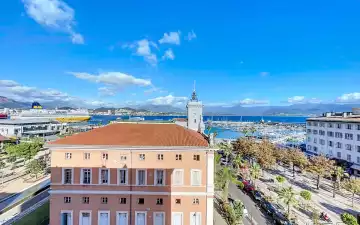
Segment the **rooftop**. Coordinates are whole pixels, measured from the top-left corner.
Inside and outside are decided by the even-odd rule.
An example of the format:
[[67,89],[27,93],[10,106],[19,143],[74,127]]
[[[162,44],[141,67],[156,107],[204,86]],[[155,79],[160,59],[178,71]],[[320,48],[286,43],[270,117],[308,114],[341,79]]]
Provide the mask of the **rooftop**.
[[29,124],[33,124],[50,123],[57,123],[59,122],[48,119],[3,119],[1,120],[0,121],[0,125],[14,125]]
[[360,123],[360,117],[315,117],[311,118],[307,118],[307,121],[317,121],[334,122],[347,122]]
[[167,123],[115,123],[86,132],[77,134],[60,139],[50,143],[50,145],[101,145],[106,146],[110,145],[121,146],[189,146],[208,147],[208,142],[202,134],[175,124]]

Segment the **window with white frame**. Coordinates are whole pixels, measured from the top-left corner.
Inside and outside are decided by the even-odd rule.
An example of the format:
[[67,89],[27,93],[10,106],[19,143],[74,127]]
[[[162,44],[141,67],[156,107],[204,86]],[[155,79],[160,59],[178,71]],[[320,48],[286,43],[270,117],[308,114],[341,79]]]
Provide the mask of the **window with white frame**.
[[108,197],[101,197],[101,204],[107,204],[108,202]]
[[329,147],[333,147],[333,141],[329,141],[328,143]]
[[157,159],[159,160],[163,160],[164,159],[164,155],[162,154],[157,154]]
[[337,126],[338,129],[341,129],[342,128],[342,124],[338,123]]
[[184,170],[182,169],[175,169],[173,172],[173,185],[183,185],[184,174]]
[[157,198],[156,203],[156,205],[163,205],[163,198]]
[[360,164],[360,157],[358,155],[357,159],[357,163]]
[[82,179],[82,184],[91,184],[91,169],[82,169],[82,175],[81,173]]
[[64,203],[71,203],[71,197],[64,197]]
[[332,131],[328,131],[327,134],[329,137],[334,137],[334,132]]
[[353,140],[353,134],[347,133],[345,133],[345,139],[349,140]]
[[201,170],[191,170],[191,185],[194,186],[200,186],[201,184]]
[[138,185],[146,185],[146,170],[137,170],[136,180],[137,178],[136,183]]
[[344,135],[340,132],[335,132],[335,137],[338,138],[342,138],[343,136]]
[[321,145],[325,145],[325,140],[324,139],[320,139],[320,143]]
[[110,183],[109,179],[110,181],[110,173],[109,169],[100,169],[99,180],[99,184],[108,184]]
[[346,149],[347,150],[351,151],[352,149],[352,145],[351,144],[347,144],[345,145]]
[[347,124],[346,126],[348,130],[351,130],[352,129],[352,125],[351,124]]
[[159,185],[160,186],[165,185],[165,170],[161,170],[157,169],[155,171],[155,175],[154,179],[155,177],[154,183],[155,185]]
[[193,205],[199,205],[199,199],[198,198],[194,198],[193,201]]
[[357,125],[357,130],[360,130],[360,125]]
[[182,159],[182,155],[180,154],[176,154],[176,159],[177,161],[181,161]]
[[68,210],[63,210],[61,211],[61,215],[60,222],[61,220],[61,225],[73,225],[73,212]]
[[127,160],[127,156],[125,155],[120,155],[120,161],[126,161]]
[[316,143],[317,143],[317,138],[314,138],[313,142]]
[[73,182],[73,169],[69,169],[69,168],[67,169],[63,169],[63,184],[72,184]]
[[341,142],[337,142],[336,144],[336,148],[342,148],[342,143]]
[[135,214],[135,225],[146,225],[147,216],[145,215],[148,213],[144,212],[140,212],[136,211]]
[[360,146],[357,146],[357,152],[360,153]]
[[80,216],[79,221],[80,219],[80,224],[78,225],[91,225],[91,211],[80,211]]
[[67,153],[69,152],[65,153],[65,159],[71,159],[72,157],[72,153]]
[[108,211],[99,211],[98,214],[98,224],[101,225],[110,225],[110,214],[109,216],[110,212]]
[[340,158],[341,160],[341,152],[337,152],[337,158]]
[[347,161],[351,162],[351,155],[349,154],[347,154]]
[[145,160],[145,154],[139,154],[139,160],[143,160],[141,161]]
[[332,123],[328,123],[328,127],[331,128],[333,128],[333,124]]
[[190,225],[196,225],[201,224],[201,213],[199,212],[191,212],[190,215]]
[[102,159],[104,160],[108,160],[108,153],[103,152],[102,155]]
[[153,214],[154,220],[153,224],[156,225],[165,225],[165,212],[154,212]]
[[85,196],[83,197],[82,198],[82,203],[85,204],[89,204],[89,197]]
[[124,169],[119,169],[118,172],[118,184],[121,185],[125,185],[129,182],[127,181],[128,179],[128,170],[123,168]]

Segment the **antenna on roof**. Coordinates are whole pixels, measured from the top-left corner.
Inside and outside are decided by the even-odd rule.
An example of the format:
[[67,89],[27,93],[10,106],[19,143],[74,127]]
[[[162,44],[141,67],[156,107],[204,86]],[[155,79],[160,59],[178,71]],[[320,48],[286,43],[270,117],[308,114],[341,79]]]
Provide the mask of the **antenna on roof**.
[[193,90],[195,93],[196,89],[196,80],[194,80],[194,86]]

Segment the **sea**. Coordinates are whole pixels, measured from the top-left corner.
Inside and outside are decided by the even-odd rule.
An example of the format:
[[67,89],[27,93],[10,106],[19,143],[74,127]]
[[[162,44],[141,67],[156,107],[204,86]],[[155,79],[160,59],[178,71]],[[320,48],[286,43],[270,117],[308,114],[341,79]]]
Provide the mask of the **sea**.
[[[295,116],[297,117],[291,116],[204,116],[204,121],[225,121],[240,122],[238,121],[247,122],[260,122],[262,119],[266,122],[289,123],[294,124],[305,124],[307,117]],[[118,118],[127,119],[130,117],[126,116],[101,115],[100,115],[94,115],[87,123],[93,125],[101,124],[103,125],[115,120]],[[243,135],[239,132],[226,129],[218,127],[214,127],[211,132],[217,132],[217,138],[226,139],[234,139]],[[142,116],[146,120],[150,120],[167,121],[171,120],[175,118],[186,118],[186,116]]]

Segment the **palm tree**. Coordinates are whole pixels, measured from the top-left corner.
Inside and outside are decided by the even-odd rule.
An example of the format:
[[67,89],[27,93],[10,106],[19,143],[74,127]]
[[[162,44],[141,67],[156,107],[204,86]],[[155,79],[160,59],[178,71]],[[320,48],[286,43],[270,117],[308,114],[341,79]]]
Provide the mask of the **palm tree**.
[[222,142],[219,146],[219,147],[223,152],[226,158],[226,162],[228,162],[229,157],[232,153],[232,151],[233,149],[231,144]]
[[235,157],[232,161],[233,164],[235,168],[239,171],[241,167],[243,167],[245,163],[242,157],[238,152]]
[[261,172],[261,168],[259,164],[254,163],[254,164],[251,165],[250,169],[250,173],[251,181],[252,181],[254,186],[257,184],[255,183],[256,181],[260,176]]
[[335,179],[333,179],[333,198],[335,198],[335,194],[336,194],[335,192],[336,188],[340,189],[341,179],[341,178],[344,174],[344,169],[340,166],[335,166],[334,169],[333,174],[335,177]]
[[216,180],[218,184],[222,190],[223,197],[223,201],[227,202],[228,200],[228,194],[229,184],[231,183],[238,184],[239,182],[233,170],[229,167],[224,167],[219,171],[217,172],[216,176]]
[[283,201],[287,206],[287,217],[290,218],[290,210],[291,206],[297,203],[296,194],[293,189],[292,187],[287,187],[289,188],[284,188],[280,191],[278,195],[279,195],[279,199]]

